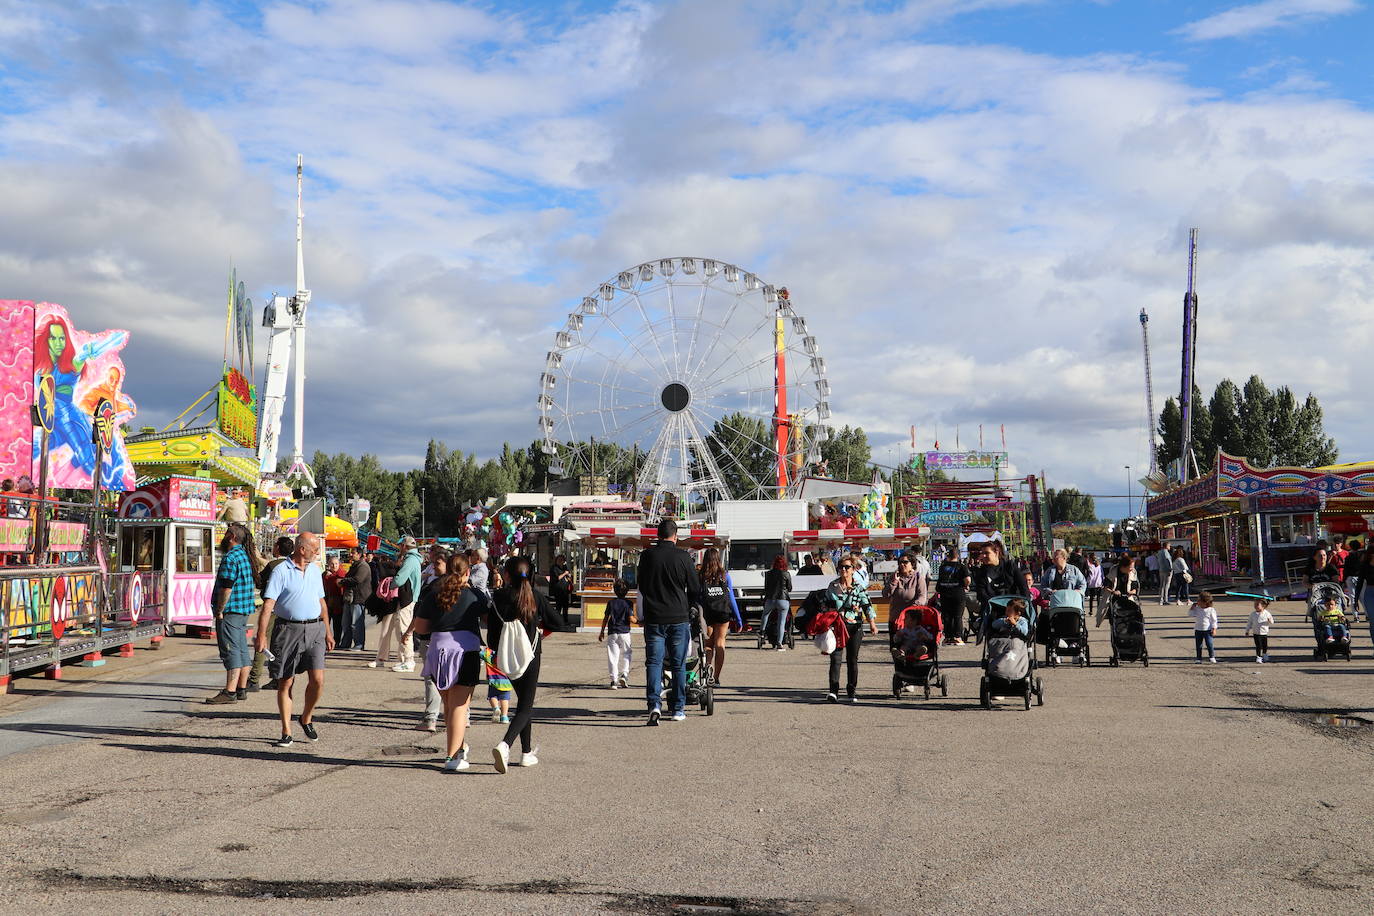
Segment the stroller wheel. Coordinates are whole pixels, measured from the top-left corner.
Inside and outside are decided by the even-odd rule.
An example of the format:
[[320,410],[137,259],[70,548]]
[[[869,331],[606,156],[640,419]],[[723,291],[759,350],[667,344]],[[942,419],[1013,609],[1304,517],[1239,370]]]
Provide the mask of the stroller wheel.
[[984,709],[991,709],[991,696],[987,679],[983,678],[980,682],[980,703]]
[[1044,706],[1044,687],[1042,682],[1037,677],[1035,685],[1036,705],[1039,706]]
[[929,684],[924,686],[924,699],[929,700],[931,695],[931,688]]
[[1028,684],[1023,693],[1024,705],[1024,709],[1028,711],[1031,706],[1031,698],[1032,692]]
[[708,717],[714,715],[714,689],[708,686],[703,693],[703,698],[702,707]]
[[1149,659],[1148,654],[1144,654],[1141,658],[1141,662],[1143,667],[1149,667]]
[[941,675],[940,682],[940,688],[942,697],[948,698],[949,694],[947,677]]

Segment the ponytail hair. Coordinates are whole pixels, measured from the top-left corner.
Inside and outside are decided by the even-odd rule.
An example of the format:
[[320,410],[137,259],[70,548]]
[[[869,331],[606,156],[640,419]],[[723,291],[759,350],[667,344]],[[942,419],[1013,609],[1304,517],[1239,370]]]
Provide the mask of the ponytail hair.
[[466,559],[461,554],[456,554],[448,561],[449,571],[440,584],[437,597],[440,608],[446,610],[453,607],[457,602],[467,582],[470,568]]
[[505,564],[507,587],[514,591],[514,603],[522,623],[526,625],[533,623],[537,609],[535,595],[530,581],[531,573],[531,564],[528,558],[521,556],[512,556]]

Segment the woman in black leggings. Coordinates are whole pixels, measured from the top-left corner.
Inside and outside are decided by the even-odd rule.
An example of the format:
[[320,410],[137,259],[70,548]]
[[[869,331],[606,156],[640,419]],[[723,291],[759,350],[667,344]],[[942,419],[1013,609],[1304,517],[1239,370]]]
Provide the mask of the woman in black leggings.
[[542,656],[541,630],[558,631],[566,628],[567,620],[549,602],[545,597],[534,592],[531,583],[531,563],[526,557],[511,557],[505,564],[506,584],[493,595],[494,608],[489,617],[487,645],[496,651],[505,625],[523,626],[534,647],[533,656],[527,668],[520,675],[511,679],[517,707],[503,739],[493,750],[495,769],[504,774],[508,768],[511,745],[518,735],[523,755],[514,764],[529,767],[537,764],[536,748],[532,745],[532,716]]

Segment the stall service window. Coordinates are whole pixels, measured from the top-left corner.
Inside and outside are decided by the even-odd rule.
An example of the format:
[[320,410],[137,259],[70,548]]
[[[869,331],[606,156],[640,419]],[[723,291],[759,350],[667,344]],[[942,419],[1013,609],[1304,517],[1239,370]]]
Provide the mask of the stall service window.
[[121,529],[120,552],[119,562],[122,568],[143,571],[161,571],[164,567],[165,531],[164,527],[142,526],[126,526]]
[[176,532],[176,571],[180,573],[201,573],[208,574],[213,572],[211,548],[211,532],[209,528],[189,527],[177,527]]
[[1268,517],[1269,533],[1269,545],[1274,546],[1289,546],[1301,543],[1312,543],[1314,536],[1313,515],[1272,515]]

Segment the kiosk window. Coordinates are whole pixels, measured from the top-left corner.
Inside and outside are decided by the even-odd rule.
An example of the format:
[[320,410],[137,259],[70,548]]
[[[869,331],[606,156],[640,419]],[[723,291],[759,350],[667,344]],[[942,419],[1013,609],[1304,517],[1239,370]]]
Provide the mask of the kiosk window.
[[1268,519],[1269,542],[1270,546],[1285,546],[1297,544],[1300,537],[1306,539],[1301,543],[1311,543],[1313,536],[1313,515],[1271,515]]
[[143,571],[161,571],[164,567],[165,543],[165,528],[149,526],[125,526],[121,533],[119,562],[122,568]]
[[201,573],[208,574],[213,572],[211,552],[210,529],[195,527],[177,527],[175,544],[176,554],[176,573]]

